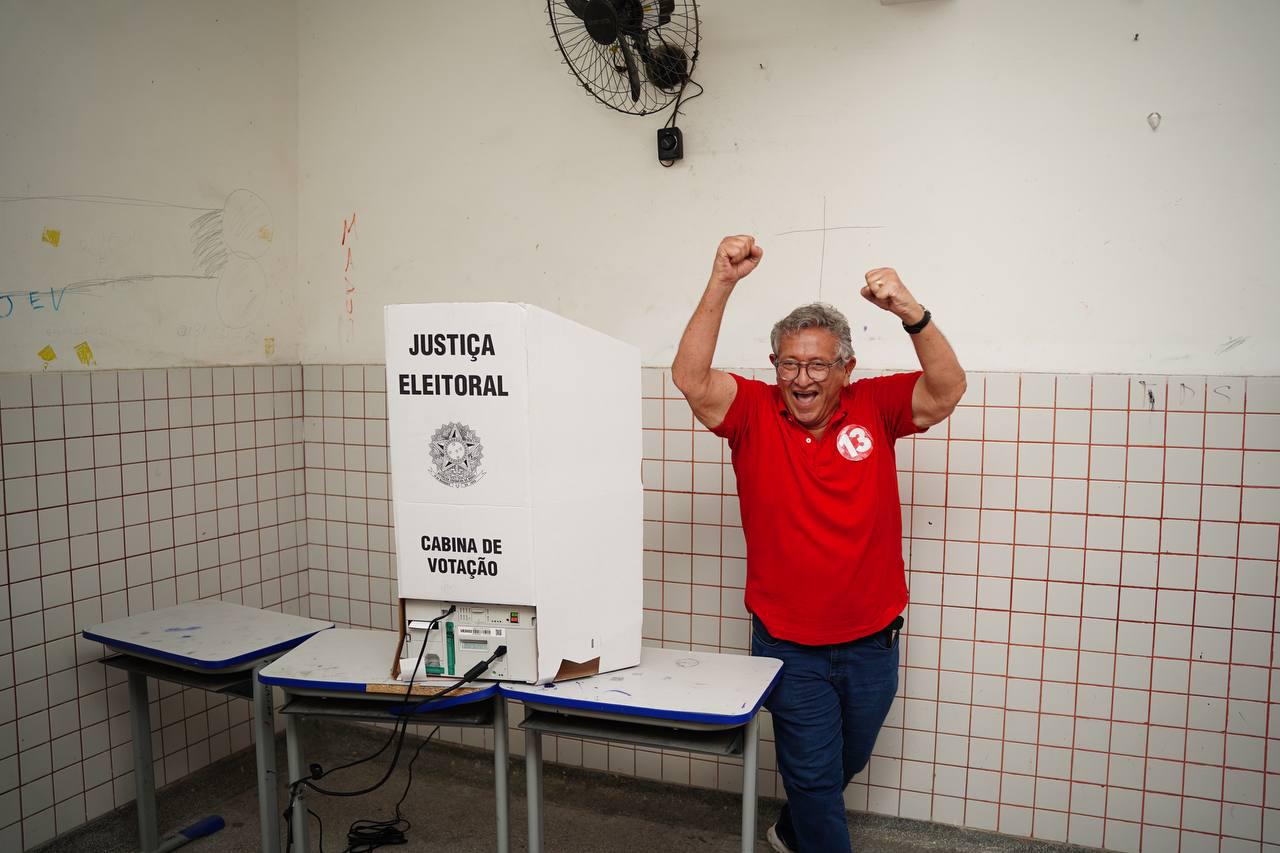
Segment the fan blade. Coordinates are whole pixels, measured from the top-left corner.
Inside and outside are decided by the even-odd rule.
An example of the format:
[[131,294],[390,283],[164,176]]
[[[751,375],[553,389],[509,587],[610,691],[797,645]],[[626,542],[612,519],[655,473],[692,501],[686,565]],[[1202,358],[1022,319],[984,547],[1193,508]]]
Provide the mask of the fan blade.
[[622,51],[630,85],[631,98],[633,103],[639,101],[640,89],[640,80],[636,60],[625,36],[620,36],[617,43]]
[[565,5],[579,18],[585,20],[589,0],[565,0]]

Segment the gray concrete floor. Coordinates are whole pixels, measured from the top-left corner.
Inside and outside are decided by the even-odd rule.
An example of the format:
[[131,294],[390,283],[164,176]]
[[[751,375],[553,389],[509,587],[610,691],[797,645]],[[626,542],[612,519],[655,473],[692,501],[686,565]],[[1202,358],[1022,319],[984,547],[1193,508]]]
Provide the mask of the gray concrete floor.
[[[544,849],[552,853],[632,853],[638,851],[733,853],[739,852],[740,798],[735,794],[676,786],[549,764],[544,771]],[[491,853],[496,847],[491,753],[448,744],[432,743],[424,749],[414,768],[413,783],[403,810],[412,824],[406,845],[384,850]],[[247,853],[258,849],[256,777],[252,750],[243,751],[164,788],[158,795],[161,836],[210,814],[222,814],[228,826],[216,835],[186,845],[184,853]],[[855,850],[882,853],[949,850],[958,853],[1011,853],[1015,851],[1085,852],[1086,848],[1035,842],[925,822],[860,814],[849,816]],[[308,804],[323,820],[323,851],[336,853],[346,848],[345,831],[353,819],[390,817],[405,785],[407,760],[421,740],[410,734],[400,766],[380,790],[359,798],[311,797]],[[307,760],[331,767],[373,752],[386,740],[387,732],[347,723],[313,720],[306,722]],[[128,805],[45,845],[47,853],[120,853],[137,850],[136,811]],[[527,851],[527,820],[523,758],[511,762],[511,852]],[[385,772],[387,756],[325,780],[326,784],[347,789],[368,786]],[[756,851],[769,853],[763,834],[777,816],[780,800],[760,800]],[[285,760],[282,739],[278,745],[278,767],[281,772],[281,810],[287,801],[283,789]],[[314,818],[311,824],[311,851],[321,850]]]

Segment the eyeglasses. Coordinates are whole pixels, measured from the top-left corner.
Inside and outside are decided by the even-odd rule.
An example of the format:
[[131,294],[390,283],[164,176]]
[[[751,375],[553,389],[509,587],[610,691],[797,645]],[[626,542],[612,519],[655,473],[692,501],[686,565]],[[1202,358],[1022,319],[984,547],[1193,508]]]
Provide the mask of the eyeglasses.
[[775,367],[779,380],[790,381],[796,379],[802,367],[810,379],[816,382],[820,382],[826,379],[832,367],[842,363],[838,361],[828,362],[821,361],[801,362],[789,359],[776,362]]

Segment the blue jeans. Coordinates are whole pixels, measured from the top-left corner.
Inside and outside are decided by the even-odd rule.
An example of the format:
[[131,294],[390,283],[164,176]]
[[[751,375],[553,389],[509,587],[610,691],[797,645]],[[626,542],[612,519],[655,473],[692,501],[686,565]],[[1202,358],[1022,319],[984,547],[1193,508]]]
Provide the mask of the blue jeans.
[[781,659],[783,663],[780,680],[764,705],[772,714],[777,760],[788,798],[778,823],[778,834],[797,853],[838,853],[851,850],[843,792],[852,777],[867,765],[881,726],[892,704],[898,686],[898,632],[884,632],[843,644],[810,647],[772,637],[758,617],[753,617],[752,655]]

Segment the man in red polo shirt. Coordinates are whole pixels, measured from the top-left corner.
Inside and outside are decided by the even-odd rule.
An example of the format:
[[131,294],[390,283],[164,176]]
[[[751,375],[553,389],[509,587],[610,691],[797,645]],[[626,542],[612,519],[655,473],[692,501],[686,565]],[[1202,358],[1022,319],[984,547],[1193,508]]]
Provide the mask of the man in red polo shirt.
[[851,850],[842,791],[866,764],[897,689],[897,635],[907,597],[901,547],[901,514],[894,453],[895,439],[920,432],[948,417],[965,391],[965,374],[948,342],[891,268],[868,271],[862,296],[900,319],[915,348],[921,371],[848,382],[855,362],[848,322],[838,310],[820,303],[799,307],[773,327],[771,340],[776,386],[711,368],[724,309],[736,283],[757,267],[764,252],[749,235],[726,237],[719,245],[709,283],[681,339],[671,375],[701,423],[730,442],[747,548],[746,605],[753,619],[752,654],[782,659],[782,676],[765,705],[773,715],[776,752],[788,799],[778,822],[768,830],[768,841],[778,853],[838,853]]

